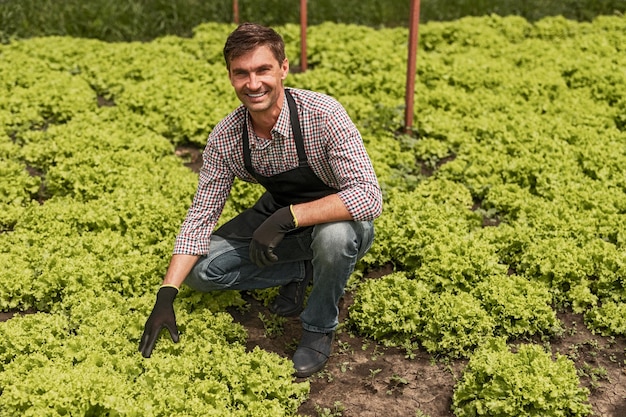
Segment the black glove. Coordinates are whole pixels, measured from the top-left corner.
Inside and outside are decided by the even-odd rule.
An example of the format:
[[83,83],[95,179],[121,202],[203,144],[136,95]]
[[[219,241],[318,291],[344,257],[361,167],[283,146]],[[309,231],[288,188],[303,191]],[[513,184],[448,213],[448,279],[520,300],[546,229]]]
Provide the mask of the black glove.
[[156,302],[150,315],[146,322],[139,346],[139,350],[145,358],[149,358],[155,345],[160,332],[164,327],[168,329],[172,339],[176,344],[179,340],[179,335],[173,306],[173,302],[178,292],[178,288],[171,286],[163,286],[158,290]]
[[273,251],[281,241],[286,233],[297,228],[297,221],[293,215],[290,207],[283,207],[275,212],[269,217],[254,231],[249,249],[250,258],[254,263],[260,267],[267,266],[279,260]]

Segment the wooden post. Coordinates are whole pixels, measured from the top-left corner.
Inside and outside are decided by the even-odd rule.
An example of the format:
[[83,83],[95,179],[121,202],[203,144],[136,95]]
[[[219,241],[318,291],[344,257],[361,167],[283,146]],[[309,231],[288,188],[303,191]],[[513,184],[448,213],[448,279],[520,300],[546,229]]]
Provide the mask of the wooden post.
[[233,16],[234,22],[235,24],[239,24],[239,7],[238,0],[233,0]]
[[413,129],[414,107],[415,81],[416,69],[416,59],[418,44],[419,23],[420,5],[420,0],[411,0],[409,30],[408,57],[407,70],[405,118],[405,133],[410,134]]
[[300,55],[301,72],[305,72],[307,69],[307,45],[306,41],[307,35],[307,0],[300,0],[300,15],[301,37],[301,57]]

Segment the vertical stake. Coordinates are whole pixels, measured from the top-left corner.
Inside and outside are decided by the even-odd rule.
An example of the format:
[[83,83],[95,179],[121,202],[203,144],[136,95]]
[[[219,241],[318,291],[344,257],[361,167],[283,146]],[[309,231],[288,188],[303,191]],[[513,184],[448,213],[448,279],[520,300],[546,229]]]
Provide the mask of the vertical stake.
[[414,107],[415,82],[416,68],[416,59],[418,43],[419,24],[420,4],[420,0],[411,0],[409,30],[408,56],[407,69],[407,75],[405,105],[405,133],[410,134],[413,129]]
[[238,0],[233,0],[233,14],[234,22],[235,24],[239,24],[239,7]]
[[300,0],[300,15],[301,37],[301,55],[300,59],[301,67],[301,72],[305,72],[307,69],[307,45],[306,41],[307,33],[307,0]]

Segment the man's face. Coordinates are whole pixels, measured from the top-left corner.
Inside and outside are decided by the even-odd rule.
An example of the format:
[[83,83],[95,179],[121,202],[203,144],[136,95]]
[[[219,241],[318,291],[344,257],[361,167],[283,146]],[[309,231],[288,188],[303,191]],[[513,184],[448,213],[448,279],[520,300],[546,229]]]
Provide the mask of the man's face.
[[283,104],[278,102],[283,93],[283,81],[287,75],[289,68],[287,58],[280,64],[267,46],[260,46],[252,51],[239,57],[232,59],[230,63],[229,76],[230,81],[239,99],[251,113],[268,111]]

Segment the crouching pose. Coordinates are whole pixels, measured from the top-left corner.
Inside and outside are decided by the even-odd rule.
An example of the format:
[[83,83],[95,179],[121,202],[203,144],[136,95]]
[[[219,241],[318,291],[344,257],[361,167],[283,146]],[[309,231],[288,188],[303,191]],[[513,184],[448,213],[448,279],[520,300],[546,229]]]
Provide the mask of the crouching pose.
[[[283,39],[273,29],[246,22],[229,35],[223,49],[229,80],[242,104],[220,122],[211,133],[204,151],[197,192],[175,242],[174,253],[141,338],[139,349],[145,358],[150,356],[160,331],[166,327],[175,343],[179,340],[173,304],[176,294],[183,283],[199,291],[256,289],[279,286],[279,294],[271,306],[272,312],[284,316],[300,316],[304,332],[293,358],[296,377],[307,377],[324,368],[330,355],[334,332],[338,324],[338,303],[356,263],[370,247],[374,236],[372,221],[382,212],[382,197],[379,185],[359,132],[342,106],[334,99],[324,94],[298,89],[285,88],[283,84],[289,70]],[[261,184],[267,190],[256,203],[219,228],[214,229],[236,177],[242,180]],[[313,286],[304,309],[305,291],[310,282]]]

